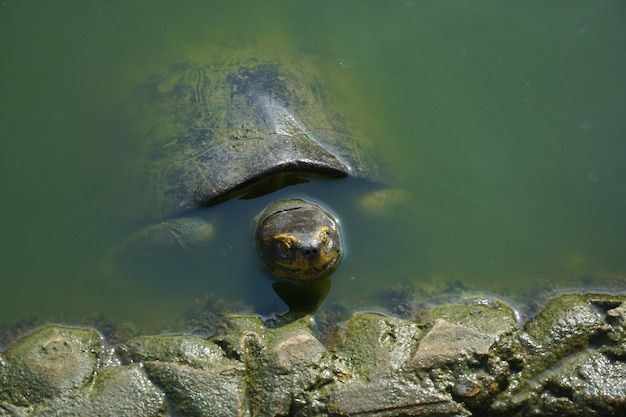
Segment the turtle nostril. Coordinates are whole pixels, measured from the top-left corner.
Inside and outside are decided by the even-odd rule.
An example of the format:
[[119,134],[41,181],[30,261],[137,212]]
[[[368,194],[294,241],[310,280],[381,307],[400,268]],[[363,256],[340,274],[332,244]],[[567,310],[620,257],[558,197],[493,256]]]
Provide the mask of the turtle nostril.
[[304,250],[303,253],[306,257],[313,257],[317,256],[318,252],[318,249],[316,248],[308,248]]

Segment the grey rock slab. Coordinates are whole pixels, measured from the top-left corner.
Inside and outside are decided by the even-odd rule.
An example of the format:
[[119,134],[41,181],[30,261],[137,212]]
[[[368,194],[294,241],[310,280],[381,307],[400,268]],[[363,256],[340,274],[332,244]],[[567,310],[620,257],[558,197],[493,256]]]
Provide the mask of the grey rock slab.
[[37,408],[32,417],[77,416],[122,417],[161,417],[166,415],[167,409],[165,397],[146,376],[140,364],[133,364],[126,366],[101,369],[93,385],[89,387],[79,396],[57,399]]
[[485,335],[494,341],[501,337],[506,337],[521,329],[516,321],[514,312],[511,308],[500,302],[492,302],[485,300],[477,300],[471,305],[449,305],[441,307],[419,314],[416,321],[425,325],[430,323],[431,327],[438,320],[443,320],[451,324],[456,325],[463,326]]
[[417,341],[423,332],[416,323],[375,313],[361,313],[355,315],[348,321],[340,341],[335,350],[335,355],[350,365],[356,377],[367,378],[378,373],[402,368],[411,357],[417,345]]
[[446,363],[463,361],[472,356],[488,356],[490,347],[494,344],[493,338],[488,334],[480,333],[468,327],[449,323],[442,319],[438,319],[428,333],[423,337],[419,343],[418,349],[413,358],[413,364],[422,367],[438,367]]
[[125,362],[140,362],[144,363],[156,361],[185,364],[195,368],[206,368],[224,359],[226,355],[220,347],[214,343],[194,336],[176,335],[167,335],[165,336],[143,336],[132,339],[122,346],[118,347],[117,352]]
[[473,412],[484,413],[488,409],[491,397],[505,388],[510,372],[509,363],[497,353],[499,344],[520,331],[511,309],[497,303],[491,306],[487,305],[442,307],[420,316],[424,324],[432,326],[421,339],[410,363],[417,375],[432,382],[439,392],[453,394],[455,400],[461,402]]
[[[179,416],[244,416],[249,414],[246,396],[246,371],[242,361],[229,358],[217,343],[222,340],[218,337],[208,340],[197,337],[178,335],[136,337],[117,350],[126,361],[143,363],[149,378],[163,390]],[[229,335],[235,340],[236,348],[227,348],[231,351],[239,350],[240,338],[248,335],[260,333],[262,328],[254,318],[233,318],[234,328],[239,329]]]
[[410,364],[410,360],[416,349],[422,331],[416,323],[374,313],[361,313],[353,316],[345,326],[335,344],[322,360],[322,371],[316,384],[319,390],[307,392],[296,401],[296,415],[361,416],[459,416],[470,415],[469,411],[451,397],[447,392],[439,390],[429,378],[422,378],[414,373]]
[[145,365],[151,380],[161,387],[178,415],[194,417],[207,416],[216,417],[249,416],[246,394],[246,375],[244,366],[231,363],[225,364],[218,363],[209,368],[199,369],[180,364],[155,361]]
[[248,391],[251,411],[254,416],[280,416],[289,415],[295,398],[304,392],[312,389],[321,370],[320,365],[321,360],[327,349],[312,335],[310,317],[306,317],[287,325],[273,329],[267,329],[265,333],[257,338],[248,338],[244,359],[248,372]]
[[381,417],[404,416],[426,416],[430,417],[441,416],[468,416],[472,414],[460,404],[454,401],[448,394],[439,392],[435,389],[403,378],[379,378],[366,382],[357,381],[338,388],[333,396],[328,399],[328,407],[327,412],[329,416]]

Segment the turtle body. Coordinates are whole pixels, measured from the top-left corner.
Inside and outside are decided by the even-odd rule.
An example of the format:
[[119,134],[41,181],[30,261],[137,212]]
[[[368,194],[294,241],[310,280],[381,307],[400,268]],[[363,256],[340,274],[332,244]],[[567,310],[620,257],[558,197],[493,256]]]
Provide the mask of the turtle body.
[[[285,186],[300,183],[305,176],[340,178],[348,176],[371,177],[373,165],[369,163],[354,138],[347,134],[340,117],[330,111],[319,91],[316,79],[300,68],[282,63],[262,63],[252,60],[248,62],[222,66],[205,66],[188,62],[175,64],[150,78],[139,90],[144,100],[136,108],[146,122],[141,128],[141,152],[146,158],[136,162],[142,168],[141,196],[136,196],[145,204],[141,214],[147,217],[154,217],[162,222],[149,228],[152,242],[161,230],[170,242],[188,244],[184,230],[194,227],[204,230],[207,239],[213,235],[213,228],[200,226],[196,218],[189,225],[184,215],[190,209],[213,205],[237,196],[253,197],[269,193]],[[268,270],[277,277],[305,283],[325,276],[336,266],[341,256],[340,240],[335,218],[316,205],[300,199],[269,206],[260,216],[256,234],[259,257]],[[291,252],[295,257],[286,260],[285,252]],[[201,242],[196,233],[193,242]],[[318,258],[311,261],[312,253]],[[142,240],[135,235],[133,241]]]
[[143,153],[149,156],[144,200],[151,206],[144,211],[165,218],[180,214],[189,209],[214,204],[240,194],[260,195],[297,182],[299,177],[309,175],[327,177],[370,176],[370,167],[353,139],[346,135],[340,119],[328,111],[317,91],[316,82],[303,74],[277,64],[261,64],[253,62],[216,69],[189,63],[181,63],[170,66],[165,73],[154,76],[143,88],[148,101],[151,124],[146,129]]

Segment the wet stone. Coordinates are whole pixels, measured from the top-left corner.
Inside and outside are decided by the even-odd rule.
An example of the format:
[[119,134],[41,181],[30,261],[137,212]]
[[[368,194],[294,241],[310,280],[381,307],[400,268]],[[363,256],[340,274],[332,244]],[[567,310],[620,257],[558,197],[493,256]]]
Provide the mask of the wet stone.
[[614,324],[623,326],[626,325],[626,303],[621,303],[620,305],[614,308],[607,310],[607,319],[614,323]]
[[460,404],[456,402],[447,394],[439,391],[432,386],[395,376],[384,378],[375,378],[370,381],[355,381],[336,388],[334,394],[328,398],[327,410],[329,415],[338,416],[386,417],[397,416],[468,416],[472,414]]
[[525,330],[543,353],[547,360],[561,357],[571,351],[579,349],[587,345],[592,337],[602,330],[604,322],[597,308],[583,296],[575,295],[566,295],[550,301],[547,306],[541,313],[526,324]]
[[170,335],[170,336],[137,337],[118,349],[123,358],[127,361],[142,363],[151,381],[161,388],[177,413],[182,416],[221,416],[248,415],[245,394],[245,369],[242,362],[228,358],[225,352],[213,341],[191,336]]
[[116,417],[126,416],[149,417],[159,417],[164,416],[167,408],[164,396],[147,377],[143,371],[142,366],[137,364],[127,366],[101,369],[93,386],[86,387],[82,395],[50,402],[37,410],[32,416],[42,417],[83,416]]
[[526,324],[525,329],[528,337],[526,348],[529,354],[521,377],[525,378],[530,374],[536,374],[553,365],[568,355],[582,350],[594,341],[599,339],[609,328],[605,319],[601,314],[601,310],[586,297],[578,295],[566,295],[550,301],[544,310]]
[[162,388],[176,412],[181,416],[209,416],[216,417],[245,416],[249,415],[247,406],[245,386],[246,376],[244,367],[240,364],[214,364],[211,368],[201,369],[196,369],[192,367],[174,363],[165,363],[157,361],[147,363],[145,366],[152,381]]
[[511,308],[498,301],[493,302],[488,300],[472,300],[469,305],[449,305],[442,307],[438,307],[431,311],[421,313],[418,317],[417,321],[425,324],[433,323],[438,320],[443,320],[451,324],[465,327],[481,334],[485,335],[494,342],[503,337],[507,337],[520,328],[515,319],[515,315]]
[[238,360],[242,360],[246,352],[248,341],[260,338],[265,333],[266,328],[262,320],[258,317],[235,316],[230,318],[227,331],[214,336],[208,340],[217,345],[223,350],[227,357]]
[[433,327],[420,342],[418,349],[412,360],[416,366],[427,367],[434,367],[439,366],[444,363],[455,362],[466,360],[470,356],[487,356],[494,340],[487,334],[479,333],[468,327],[451,324],[442,319],[438,319]]
[[12,345],[3,355],[4,359],[0,361],[0,400],[4,400],[18,406],[28,406],[37,404],[54,397],[67,397],[78,393],[84,384],[90,381],[94,376],[101,347],[101,338],[97,332],[90,330],[50,326],[35,332]]
[[250,397],[251,414],[257,416],[281,416],[288,415],[293,406],[294,398],[306,391],[312,389],[321,370],[319,364],[326,351],[325,347],[312,335],[310,318],[306,317],[290,324],[276,329],[268,329],[260,338],[248,338],[244,360],[248,370],[248,386]]
[[534,376],[519,390],[513,395],[498,399],[493,410],[505,415],[536,416],[579,416],[604,415],[609,416],[626,415],[626,364],[622,361],[616,361],[595,350],[590,351],[584,350],[568,357],[554,366]]
[[626,363],[614,360],[596,351],[582,353],[567,361],[557,370],[543,381],[544,391],[540,396],[540,401],[545,402],[548,395],[560,398],[560,403],[567,403],[567,409],[581,415],[591,415],[596,410],[609,410],[616,415],[623,415],[626,411]]
[[462,405],[454,401],[448,393],[437,390],[429,379],[423,379],[406,370],[406,366],[417,345],[421,330],[415,323],[372,313],[356,314],[347,324],[340,339],[322,362],[323,370],[316,385],[322,388],[317,392],[309,392],[299,398],[296,403],[300,406],[296,415],[369,416],[394,416],[398,415],[415,416],[462,416],[471,414]]
[[219,346],[209,341],[201,339],[197,337],[180,335],[172,336],[146,336],[138,337],[127,342],[125,345],[118,347],[117,352],[125,362],[141,362],[143,363],[157,361],[164,362],[173,362],[188,365],[195,368],[205,368],[225,358],[225,354]]
[[581,404],[588,401],[590,408],[595,409],[621,410],[622,413],[626,412],[626,363],[612,359],[597,352],[593,352],[577,361],[562,373],[570,377],[560,381],[563,390],[571,392],[574,403]]
[[336,348],[336,355],[347,363],[358,364],[354,369],[357,377],[368,378],[379,373],[383,373],[402,368],[406,362],[410,359],[412,352],[416,347],[421,331],[417,324],[404,320],[373,313],[356,314],[348,323],[342,341]]
[[25,417],[29,415],[32,411],[32,407],[19,407],[9,403],[0,400],[0,417]]
[[420,341],[417,349],[410,363],[416,374],[431,381],[438,391],[451,393],[454,399],[474,412],[485,413],[488,409],[491,397],[505,388],[510,372],[510,364],[497,354],[500,343],[520,331],[512,310],[499,302],[474,304],[465,306],[451,306],[438,308],[430,312],[420,315],[420,320],[431,327]]
[[607,314],[606,321],[611,324],[610,330],[607,334],[607,337],[615,343],[611,345],[607,344],[601,349],[606,353],[617,359],[626,360],[626,302],[616,307],[607,310]]
[[[507,389],[495,398],[492,408],[495,412],[512,415],[515,410],[524,409],[540,410],[526,415],[579,415],[581,408],[596,402],[592,380],[615,385],[613,380],[607,377],[607,369],[619,376],[624,365],[623,357],[615,354],[625,342],[623,332],[611,323],[619,312],[607,313],[623,304],[623,296],[595,295],[565,295],[550,301],[543,311],[525,325],[525,331],[508,342],[516,344],[517,355],[524,358],[517,373],[510,376]],[[612,408],[614,403],[623,405],[623,393],[616,397],[602,397],[616,393],[609,389],[599,396],[604,399],[595,403]],[[591,378],[584,377],[583,369],[590,373],[594,366],[580,366],[594,356],[597,365],[603,367],[588,374]],[[600,413],[596,415],[618,415]]]
[[0,354],[0,416],[126,416],[147,417],[170,416],[360,416],[364,417],[489,415],[493,417],[526,416],[626,416],[626,306],[626,297],[606,295],[568,295],[554,300],[524,327],[519,326],[511,309],[497,302],[445,306],[416,315],[415,322],[373,313],[359,313],[338,325],[328,346],[321,343],[312,333],[310,317],[268,327],[258,317],[231,317],[225,331],[208,339],[175,335],[138,337],[117,348],[102,349],[100,337],[96,331],[49,326],[18,341]]

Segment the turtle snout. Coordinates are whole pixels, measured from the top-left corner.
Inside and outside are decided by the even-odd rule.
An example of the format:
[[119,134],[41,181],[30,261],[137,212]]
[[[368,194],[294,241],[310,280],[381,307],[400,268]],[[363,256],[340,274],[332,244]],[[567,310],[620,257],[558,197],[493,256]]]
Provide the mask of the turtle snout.
[[313,259],[317,257],[319,254],[321,249],[323,249],[321,243],[318,244],[314,246],[307,246],[303,248],[302,249],[302,253],[305,258]]

